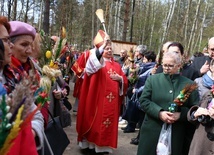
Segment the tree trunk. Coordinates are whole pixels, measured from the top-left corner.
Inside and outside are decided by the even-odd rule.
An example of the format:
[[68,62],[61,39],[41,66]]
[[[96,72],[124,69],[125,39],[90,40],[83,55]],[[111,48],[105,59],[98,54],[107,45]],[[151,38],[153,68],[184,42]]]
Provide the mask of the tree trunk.
[[13,5],[13,13],[12,20],[16,20],[17,16],[17,0],[14,0]]
[[188,28],[189,18],[189,14],[192,2],[192,0],[190,0],[188,1],[188,5],[185,15],[184,22],[182,30],[183,30],[184,40],[185,45],[183,46],[187,47],[187,42],[188,44],[187,37]]
[[195,17],[193,23],[190,36],[187,48],[187,51],[191,51],[192,49],[192,45],[195,43],[192,42],[193,40],[194,35],[195,37],[195,30],[197,22],[197,18],[199,13],[201,2],[201,0],[198,0],[196,11]]
[[[104,13],[105,24],[108,25],[107,28],[109,27],[109,14],[110,16],[109,12],[110,4],[109,5],[109,0],[106,0],[106,9]],[[108,31],[107,30],[107,32],[108,32]]]
[[27,0],[26,5],[26,9],[24,17],[24,22],[26,22],[27,24],[28,20],[28,16],[29,4],[29,0]]
[[91,35],[92,33],[91,37],[92,43],[91,43],[93,46],[93,39],[95,35],[94,32],[94,27],[95,23],[94,25],[95,19],[95,0],[93,0],[92,5],[92,26]]
[[179,40],[177,39],[179,35],[180,34],[179,29],[180,24],[179,23],[181,15],[179,14],[181,13],[180,10],[180,4],[181,0],[178,0],[177,10],[178,9],[176,16],[176,21],[175,28],[176,32],[175,30],[174,40]]
[[[113,24],[113,15],[112,11],[113,13],[114,2],[111,2],[109,13],[110,14],[109,18],[109,22],[107,30],[108,33],[111,34],[113,34],[113,32],[112,28],[114,28],[115,23]],[[112,24],[110,24],[111,22]],[[113,35],[111,35],[111,36],[112,36]]]
[[12,0],[8,0],[8,6],[7,4],[8,14],[8,20],[12,19],[11,18],[11,12]]
[[[209,9],[209,7],[208,2],[205,2],[206,4],[204,11],[203,19],[201,24],[199,37],[199,41],[197,51],[200,51],[201,47],[201,46],[202,41],[203,33],[205,22],[206,16]],[[202,47],[203,49],[205,46]]]
[[17,14],[17,0],[14,0],[13,3],[13,13],[12,11],[13,17],[12,15],[12,20],[16,20]]
[[49,24],[49,19],[50,11],[49,13],[50,9],[50,0],[45,0],[44,16],[43,25],[43,29],[46,34],[49,34],[49,28],[50,22]]
[[129,24],[129,20],[130,6],[130,0],[126,0],[125,4],[125,8],[124,21],[123,30],[122,41],[126,41],[127,29]]
[[[146,18],[148,15],[149,8],[148,10],[149,6],[145,6],[146,10],[145,11],[146,13],[145,14],[143,24],[142,22],[143,26],[142,37],[139,44],[143,44],[143,43],[145,36],[146,30],[146,26],[147,18]],[[145,0],[145,4],[150,2],[146,0]],[[147,9],[147,7],[148,7],[148,8]]]
[[170,7],[167,17],[165,21],[165,25],[162,39],[161,44],[163,44],[163,41],[164,43],[167,36],[168,32],[171,22],[174,12],[176,4],[176,0],[175,0],[171,3]]
[[156,18],[156,1],[154,1],[153,0],[152,5],[151,9],[152,7],[153,18],[151,28],[150,39],[149,43],[149,47],[153,46],[152,45],[153,36],[155,24]]
[[42,0],[40,4],[40,8],[41,12],[40,10],[39,20],[38,23],[39,21],[38,28],[40,30],[41,30],[42,18],[42,12],[43,8],[44,0]]
[[[119,1],[116,1],[115,4],[115,13],[114,20],[114,24],[113,37],[116,37],[117,36],[117,30],[118,24],[117,26],[118,22],[117,23],[118,19],[118,15],[119,5]],[[115,35],[116,33],[116,36]]]
[[133,32],[134,16],[135,12],[135,0],[133,0],[132,4],[131,17],[130,31],[130,42],[132,42]]
[[121,14],[121,10],[122,4],[121,0],[119,0],[118,11],[117,21],[117,25],[116,30],[117,28],[116,33],[117,31],[116,36],[116,37],[118,41],[121,37],[120,32],[121,27],[120,23],[121,19],[120,21]]
[[2,0],[2,3],[0,3],[0,13],[3,17],[4,15],[4,6],[5,0]]

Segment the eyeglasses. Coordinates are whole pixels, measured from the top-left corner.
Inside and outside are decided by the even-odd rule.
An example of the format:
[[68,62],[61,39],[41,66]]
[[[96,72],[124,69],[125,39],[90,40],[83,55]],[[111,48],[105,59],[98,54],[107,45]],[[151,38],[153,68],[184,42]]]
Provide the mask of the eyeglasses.
[[163,64],[161,65],[165,68],[173,68],[177,65],[166,64]]
[[212,51],[214,51],[214,48],[208,48]]
[[0,38],[3,42],[8,43],[10,46],[11,40],[10,42],[10,37],[6,37],[4,38]]

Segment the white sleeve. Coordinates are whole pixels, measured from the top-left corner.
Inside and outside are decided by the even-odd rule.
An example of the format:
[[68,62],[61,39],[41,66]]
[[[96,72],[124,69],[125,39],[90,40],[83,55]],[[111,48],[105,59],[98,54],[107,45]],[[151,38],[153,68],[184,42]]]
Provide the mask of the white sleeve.
[[86,63],[85,72],[89,75],[90,75],[97,72],[98,70],[104,66],[104,62],[102,58],[101,57],[100,61],[98,60],[95,52],[91,52],[91,54],[88,59]]
[[[40,150],[44,145],[44,133],[43,135],[44,129],[44,121],[43,116],[40,111],[39,109],[35,114],[32,121],[31,120],[32,128],[36,133],[37,137],[38,135],[39,144],[37,146],[37,150]],[[36,106],[33,102],[31,109],[32,110],[33,110],[37,107]]]

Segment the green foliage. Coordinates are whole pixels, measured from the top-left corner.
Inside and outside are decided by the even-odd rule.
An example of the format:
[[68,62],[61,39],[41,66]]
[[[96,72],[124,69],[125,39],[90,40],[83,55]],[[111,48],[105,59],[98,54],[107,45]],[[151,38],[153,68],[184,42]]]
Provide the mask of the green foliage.
[[47,50],[51,51],[52,49],[52,44],[53,44],[50,36],[46,34],[45,33],[42,29],[40,32],[41,40],[41,54],[39,60],[39,62],[40,66],[44,66],[44,65],[49,63],[50,59],[46,58],[46,51],[49,51]]
[[[32,1],[31,5],[27,8],[26,2],[22,2],[23,6],[19,7],[13,12],[14,3],[10,7],[8,12],[6,5],[1,7],[5,9],[2,13],[4,15],[8,15],[9,19],[24,21],[25,15],[22,10],[28,10],[28,23],[32,23],[32,25],[37,25],[40,30],[40,25],[44,25],[44,22],[50,21],[50,35],[59,35],[59,30],[63,25],[67,31],[67,39],[68,43],[77,45],[77,50],[84,50],[92,45],[93,38],[98,29],[102,28],[102,26],[95,15],[94,10],[100,8],[104,10],[104,17],[108,17],[107,20],[106,26],[109,31],[109,34],[112,40],[122,40],[124,22],[125,6],[126,2],[134,2],[129,0],[99,1],[101,0],[85,0],[81,3],[77,0],[66,0],[68,1],[50,0],[50,20],[43,19],[44,12],[40,11],[45,9],[40,6],[45,6],[45,1],[43,1],[43,5],[40,1]],[[162,39],[165,25],[169,24],[166,20],[171,4],[175,1],[163,0],[135,0],[135,12],[128,14],[130,15],[129,20],[131,20],[131,15],[134,14],[133,26],[132,41],[138,44],[146,44],[148,48],[156,51],[157,53],[162,44]],[[175,9],[168,32],[164,41],[177,41],[182,43],[186,48],[188,43],[192,29],[193,22],[195,17],[198,0],[191,1],[183,0],[177,0],[176,2]],[[191,44],[194,45],[190,52],[193,52],[198,50],[202,50],[207,39],[214,36],[213,32],[214,27],[213,18],[213,9],[214,5],[213,0],[202,0],[200,6],[199,14],[197,18],[195,33]],[[209,9],[206,13],[206,19],[203,27],[202,42],[199,43],[200,30],[205,9],[208,2]],[[130,29],[131,25],[131,21],[129,21],[129,25],[127,28],[127,32],[126,41],[129,41],[131,33]],[[14,12],[17,12],[17,17],[13,17]],[[16,0],[19,4],[21,0]],[[185,20],[188,15],[188,21]],[[131,3],[129,7],[133,7]],[[190,9],[188,12],[188,5]],[[8,13],[12,10],[12,13]],[[47,47],[43,52],[47,50]],[[43,23],[39,22],[43,21]]]
[[8,112],[9,114],[9,110],[7,105],[5,96],[3,95],[1,100],[0,107],[0,147],[1,149],[9,133],[11,126],[11,124],[9,124],[9,119],[7,117]]

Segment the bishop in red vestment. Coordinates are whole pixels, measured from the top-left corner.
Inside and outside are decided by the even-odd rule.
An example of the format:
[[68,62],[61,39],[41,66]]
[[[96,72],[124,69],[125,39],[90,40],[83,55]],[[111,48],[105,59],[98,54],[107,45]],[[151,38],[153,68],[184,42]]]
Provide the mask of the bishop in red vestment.
[[117,148],[118,130],[118,123],[119,117],[120,107],[122,103],[122,99],[126,92],[128,83],[126,77],[121,69],[120,64],[113,60],[113,54],[110,42],[105,40],[103,44],[99,50],[94,49],[90,50],[90,55],[86,63],[85,73],[81,89],[77,118],[77,123],[78,141],[81,148],[95,148],[95,152],[112,152],[112,149]]

